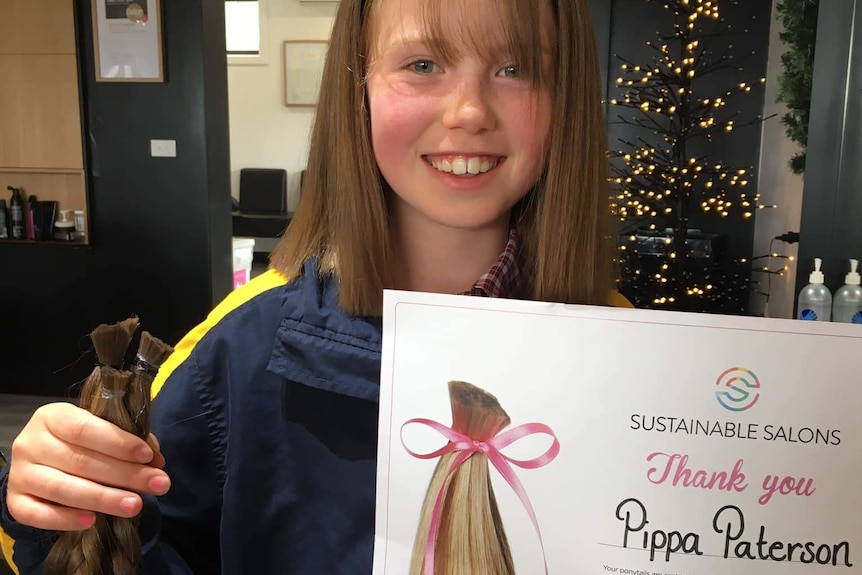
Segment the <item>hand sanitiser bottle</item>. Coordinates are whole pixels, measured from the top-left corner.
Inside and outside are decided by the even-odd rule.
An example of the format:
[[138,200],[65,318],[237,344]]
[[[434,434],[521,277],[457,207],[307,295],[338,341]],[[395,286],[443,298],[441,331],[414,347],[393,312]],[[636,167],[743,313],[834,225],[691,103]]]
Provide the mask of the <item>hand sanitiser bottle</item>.
[[815,270],[809,275],[809,284],[804,287],[800,293],[798,299],[798,319],[809,321],[825,321],[827,322],[831,320],[832,299],[831,291],[824,285],[824,275],[821,269],[822,260],[819,258],[815,258]]
[[836,291],[833,301],[832,321],[845,323],[862,324],[862,286],[860,286],[860,274],[857,272],[858,260],[850,259],[850,271],[846,274],[845,281],[845,285]]

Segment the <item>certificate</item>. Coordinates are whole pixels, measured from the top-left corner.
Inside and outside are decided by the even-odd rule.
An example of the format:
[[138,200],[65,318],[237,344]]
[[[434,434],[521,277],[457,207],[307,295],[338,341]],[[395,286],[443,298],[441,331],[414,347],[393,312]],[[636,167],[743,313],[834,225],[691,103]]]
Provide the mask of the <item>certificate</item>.
[[862,328],[850,325],[568,305],[387,291],[384,300],[384,331],[381,388],[374,574],[578,574],[681,575],[862,573],[862,393],[857,365],[862,349]]
[[284,82],[284,102],[286,106],[313,107],[317,105],[320,93],[322,77],[328,46],[328,42],[319,40],[290,40],[283,42]]
[[94,39],[96,66],[96,79],[100,82],[164,82],[164,73],[161,28],[161,11],[160,0],[92,0]]

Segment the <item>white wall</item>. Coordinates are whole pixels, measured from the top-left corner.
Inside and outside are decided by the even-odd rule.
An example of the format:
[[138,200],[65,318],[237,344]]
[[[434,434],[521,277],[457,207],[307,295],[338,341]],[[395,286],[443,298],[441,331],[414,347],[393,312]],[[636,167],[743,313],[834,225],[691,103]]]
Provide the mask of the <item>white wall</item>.
[[[761,203],[768,205],[778,205],[777,209],[760,210],[756,215],[753,257],[769,253],[770,240],[788,231],[799,231],[800,226],[803,184],[803,177],[792,174],[787,162],[799,149],[798,145],[787,137],[779,118],[787,111],[785,105],[775,103],[778,87],[778,77],[782,70],[780,57],[785,48],[778,35],[783,28],[777,19],[774,1],[765,95],[764,117],[777,116],[763,123],[758,189],[761,194]],[[765,297],[754,295],[752,299],[751,312],[757,315],[765,314],[771,317],[790,318],[793,313],[795,294],[796,261],[775,258],[756,260],[753,265],[761,267],[768,265],[772,269],[779,269],[785,265],[790,269],[782,276],[754,273],[752,279],[760,283],[760,290],[771,293],[767,310],[765,308]],[[775,241],[773,245],[773,253],[796,257],[799,245]]]
[[307,157],[309,136],[315,108],[289,108],[283,105],[283,70],[282,43],[286,40],[328,40],[337,4],[300,4],[298,0],[266,0],[264,9],[267,13],[267,27],[261,39],[266,42],[265,64],[228,64],[231,171],[232,177],[232,196],[239,198],[239,170],[243,168],[280,168],[288,171],[288,210],[295,209],[298,198],[299,172],[304,168]]

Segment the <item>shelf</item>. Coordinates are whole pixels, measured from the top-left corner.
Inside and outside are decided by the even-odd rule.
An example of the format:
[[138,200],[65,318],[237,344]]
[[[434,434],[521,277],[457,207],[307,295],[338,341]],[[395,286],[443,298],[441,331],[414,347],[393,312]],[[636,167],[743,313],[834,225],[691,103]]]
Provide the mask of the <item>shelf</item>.
[[83,169],[67,168],[30,168],[8,167],[4,167],[0,166],[0,173],[40,174],[78,175],[83,174],[84,170]]
[[53,245],[75,247],[89,247],[89,245],[82,240],[69,241],[51,240],[46,240],[40,241],[30,240],[0,239],[0,245]]

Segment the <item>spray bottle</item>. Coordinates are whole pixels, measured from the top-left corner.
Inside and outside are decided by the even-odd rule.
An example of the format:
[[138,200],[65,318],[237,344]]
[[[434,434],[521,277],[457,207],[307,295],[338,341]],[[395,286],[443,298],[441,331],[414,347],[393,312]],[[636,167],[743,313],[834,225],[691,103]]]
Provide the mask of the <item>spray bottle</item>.
[[845,281],[845,285],[836,291],[833,301],[832,321],[847,323],[862,324],[862,286],[860,286],[860,274],[857,272],[858,260],[850,259],[850,271],[846,274]]
[[809,321],[825,321],[827,322],[831,320],[832,301],[832,296],[830,291],[824,283],[824,275],[821,269],[822,260],[819,258],[815,258],[815,268],[809,277],[809,284],[804,287],[800,293],[798,299],[798,319]]

